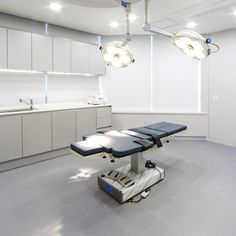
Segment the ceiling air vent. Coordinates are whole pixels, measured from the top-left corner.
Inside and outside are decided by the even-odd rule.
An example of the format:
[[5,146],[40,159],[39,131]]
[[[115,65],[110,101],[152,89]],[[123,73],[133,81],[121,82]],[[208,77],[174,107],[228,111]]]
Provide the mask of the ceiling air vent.
[[211,13],[222,10],[223,9],[228,8],[232,3],[230,5],[230,1],[226,0],[207,0],[197,4],[195,4],[188,7],[180,10],[174,13],[182,17],[187,18],[192,18],[205,15]]
[[177,24],[180,24],[175,21],[171,19],[167,18],[165,19],[153,22],[152,21],[152,25],[161,29],[166,29],[179,25]]

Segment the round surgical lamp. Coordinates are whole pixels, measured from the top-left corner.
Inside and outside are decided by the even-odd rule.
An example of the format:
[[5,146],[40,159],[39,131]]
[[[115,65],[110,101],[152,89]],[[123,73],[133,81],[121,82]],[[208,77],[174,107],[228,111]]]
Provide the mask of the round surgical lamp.
[[[218,45],[212,43],[210,38],[205,38],[201,35],[193,31],[189,30],[185,30],[180,32],[173,36],[172,41],[180,50],[188,56],[192,58],[200,60],[204,59],[212,53],[218,51],[219,49]],[[213,51],[209,45],[212,45],[217,49]]]
[[134,58],[128,46],[128,45],[121,41],[112,41],[101,48],[102,55],[105,62],[109,65],[113,67],[120,68],[128,67],[129,63],[134,62]]
[[128,46],[128,42],[131,41],[130,34],[130,18],[131,6],[131,2],[127,2],[121,1],[122,7],[126,8],[125,9],[126,15],[126,37],[124,41],[112,41],[101,47],[100,47],[104,61],[109,65],[113,67],[119,68],[123,68],[128,66],[130,63],[135,61],[133,55],[130,50]]
[[[189,30],[185,30],[180,32],[176,34],[175,35],[169,32],[154,26],[150,23],[149,22],[149,1],[151,0],[144,0],[145,2],[145,23],[143,27],[145,31],[162,35],[171,38],[172,42],[184,53],[188,56],[196,59],[201,60],[205,58],[211,54],[219,51],[220,47],[216,44],[212,42],[211,38],[205,38],[201,35],[193,31]],[[212,48],[213,47],[216,49],[212,50]]]

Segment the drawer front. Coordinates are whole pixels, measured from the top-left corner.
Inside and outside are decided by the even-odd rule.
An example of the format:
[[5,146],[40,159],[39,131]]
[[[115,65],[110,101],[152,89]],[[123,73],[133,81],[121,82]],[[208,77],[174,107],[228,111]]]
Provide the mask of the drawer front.
[[112,124],[111,120],[111,116],[109,117],[105,117],[97,118],[97,129],[111,126],[111,122]]
[[97,129],[97,132],[106,132],[111,131],[111,127],[103,127],[105,128],[101,128]]
[[95,108],[90,108],[88,109],[81,109],[77,111],[77,141],[81,141],[83,138],[83,136],[94,134],[96,133],[96,112]]
[[104,117],[111,117],[111,113],[112,113],[111,107],[100,107],[102,108],[97,108],[97,118]]

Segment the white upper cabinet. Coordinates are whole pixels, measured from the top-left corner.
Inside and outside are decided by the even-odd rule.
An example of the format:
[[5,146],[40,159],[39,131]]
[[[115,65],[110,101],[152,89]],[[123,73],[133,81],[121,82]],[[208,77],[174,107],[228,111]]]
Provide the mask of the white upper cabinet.
[[32,69],[38,71],[52,71],[52,37],[48,36],[40,35],[36,34],[32,34]]
[[7,30],[3,28],[0,28],[0,68],[2,69],[6,69],[7,67]]
[[7,29],[0,27],[0,69],[30,70],[42,72],[54,72],[87,74],[102,75],[106,74],[106,66],[98,46],[72,40],[60,37],[54,37],[46,35],[34,34],[17,30]]
[[31,70],[31,33],[8,29],[8,68],[11,69],[27,70]]
[[74,73],[90,73],[89,59],[89,44],[79,42],[71,41],[71,72]]
[[70,72],[70,40],[65,38],[60,38],[57,37],[53,38],[53,71],[56,72]]
[[101,51],[100,51],[98,46],[94,45],[90,45],[90,73],[93,74],[98,74],[102,75],[105,74],[106,70],[106,65],[102,57]]

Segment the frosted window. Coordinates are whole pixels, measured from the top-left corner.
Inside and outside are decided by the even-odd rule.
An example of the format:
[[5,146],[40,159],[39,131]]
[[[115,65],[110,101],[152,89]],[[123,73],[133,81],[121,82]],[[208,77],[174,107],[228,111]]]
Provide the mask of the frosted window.
[[159,36],[155,36],[153,39],[153,111],[164,112],[196,112],[200,110],[199,103],[200,103],[199,98],[200,94],[199,87],[200,89],[199,74],[199,61],[190,58],[186,56],[176,47],[171,43],[170,44],[170,39]]

